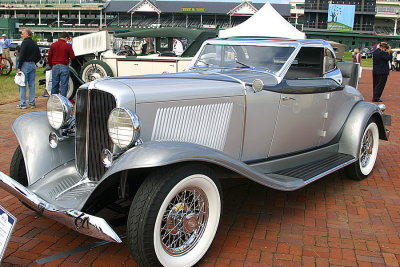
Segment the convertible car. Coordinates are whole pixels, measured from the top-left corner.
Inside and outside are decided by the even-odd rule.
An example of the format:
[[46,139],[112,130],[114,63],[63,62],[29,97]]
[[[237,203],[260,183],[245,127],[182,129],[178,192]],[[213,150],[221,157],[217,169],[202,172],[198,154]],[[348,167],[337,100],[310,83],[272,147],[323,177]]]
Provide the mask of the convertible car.
[[378,153],[379,139],[388,140],[389,131],[385,129],[384,106],[366,102],[358,89],[358,64],[337,62],[332,47],[324,40],[300,40],[256,38],[207,39],[184,73],[179,73],[111,78],[102,78],[83,85],[78,89],[75,110],[64,96],[53,95],[48,99],[47,112],[29,113],[17,118],[12,127],[19,142],[11,162],[10,177],[0,172],[0,186],[18,198],[28,207],[81,233],[109,241],[121,242],[120,236],[98,213],[105,208],[128,203],[126,217],[127,242],[134,258],[140,266],[190,266],[196,264],[208,250],[216,234],[221,215],[222,191],[220,184],[222,178],[242,176],[270,188],[287,191],[297,190],[343,167],[350,179],[362,180],[372,172]]

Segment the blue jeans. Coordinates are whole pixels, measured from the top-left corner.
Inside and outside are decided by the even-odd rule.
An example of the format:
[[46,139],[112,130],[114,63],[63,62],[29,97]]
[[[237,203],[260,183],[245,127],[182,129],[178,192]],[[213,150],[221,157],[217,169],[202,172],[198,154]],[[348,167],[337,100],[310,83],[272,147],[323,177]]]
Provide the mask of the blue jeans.
[[18,86],[20,94],[20,105],[22,106],[26,106],[26,86],[29,86],[29,104],[31,105],[35,105],[35,89],[36,69],[36,64],[33,62],[24,62],[20,70],[24,73],[25,77],[25,86]]
[[54,94],[59,94],[59,93],[61,89],[61,95],[66,96],[68,88],[69,74],[69,69],[68,65],[64,65],[58,64],[53,66],[52,71],[52,86],[51,93]]

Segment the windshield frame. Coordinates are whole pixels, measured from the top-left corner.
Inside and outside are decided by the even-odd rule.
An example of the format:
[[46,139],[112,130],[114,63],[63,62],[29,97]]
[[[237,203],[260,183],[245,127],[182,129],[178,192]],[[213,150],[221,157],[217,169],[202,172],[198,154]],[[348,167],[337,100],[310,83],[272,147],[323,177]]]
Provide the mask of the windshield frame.
[[[274,41],[252,40],[232,40],[216,39],[205,41],[187,69],[190,70],[199,69],[203,69],[203,68],[195,65],[200,61],[200,57],[204,50],[207,45],[232,46],[260,46],[267,47],[265,46],[274,47],[290,47],[294,48],[290,55],[285,62],[278,71],[275,72],[270,70],[258,68],[251,68],[229,67],[219,67],[212,65],[216,69],[232,69],[244,71],[255,71],[275,76],[279,80],[281,80],[282,73],[286,73],[287,69],[289,68],[297,53],[301,46],[299,42],[287,41]],[[209,70],[209,68],[205,67],[204,68],[205,69]]]

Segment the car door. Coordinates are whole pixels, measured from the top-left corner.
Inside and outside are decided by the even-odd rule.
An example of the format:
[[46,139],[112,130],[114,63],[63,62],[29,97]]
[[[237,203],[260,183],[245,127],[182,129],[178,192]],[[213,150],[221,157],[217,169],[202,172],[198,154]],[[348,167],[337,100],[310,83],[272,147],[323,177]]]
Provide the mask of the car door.
[[324,119],[328,102],[332,85],[323,78],[323,69],[324,51],[323,47],[319,48],[313,47],[302,47],[299,52],[293,64],[289,69],[282,83],[279,108],[275,129],[272,142],[269,153],[269,157],[277,156],[311,149],[318,146],[322,136],[326,133],[323,131]]

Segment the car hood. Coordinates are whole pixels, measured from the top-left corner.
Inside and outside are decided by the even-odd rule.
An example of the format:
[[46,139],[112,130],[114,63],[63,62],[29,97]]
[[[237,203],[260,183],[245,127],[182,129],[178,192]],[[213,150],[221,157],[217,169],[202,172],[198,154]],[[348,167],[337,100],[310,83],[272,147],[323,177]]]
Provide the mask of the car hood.
[[271,75],[257,72],[229,71],[219,70],[221,71],[202,71],[152,75],[131,76],[105,79],[96,82],[94,88],[112,92],[117,98],[117,105],[122,106],[124,102],[133,100],[126,97],[126,93],[124,93],[128,87],[135,97],[136,104],[143,103],[166,101],[174,101],[203,98],[214,98],[238,95],[244,95],[245,85],[251,85],[255,79],[259,79],[263,80],[264,84],[276,85],[276,79]]

